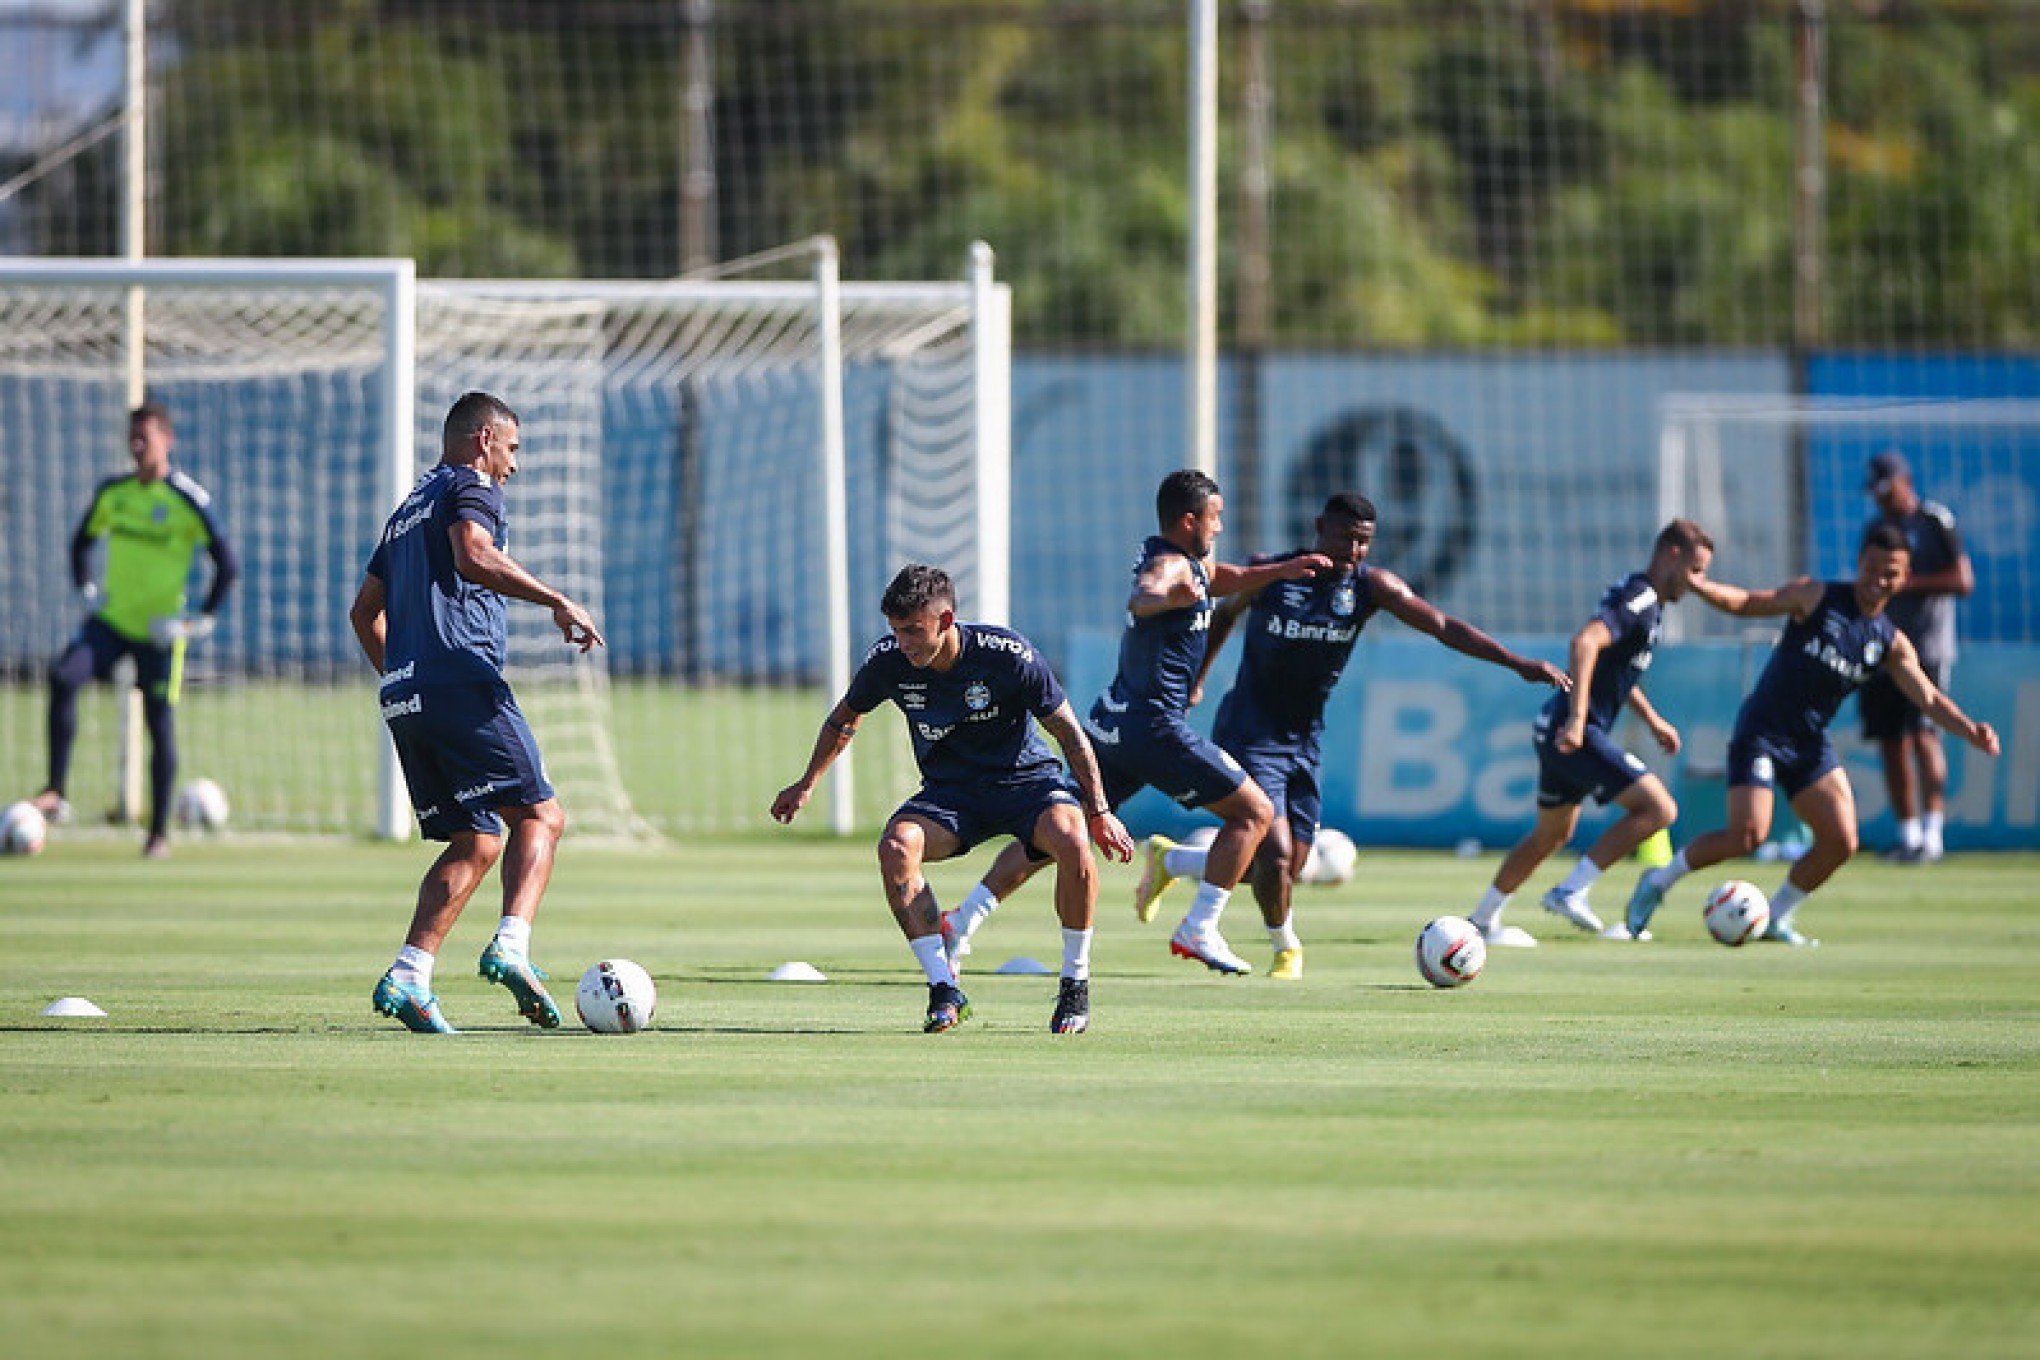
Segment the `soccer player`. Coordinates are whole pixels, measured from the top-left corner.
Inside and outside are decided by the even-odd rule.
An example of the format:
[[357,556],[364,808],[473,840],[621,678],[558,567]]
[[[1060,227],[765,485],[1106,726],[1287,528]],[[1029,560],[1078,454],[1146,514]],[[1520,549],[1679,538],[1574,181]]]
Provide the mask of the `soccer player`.
[[[1090,956],[1098,879],[1090,842],[1124,863],[1134,846],[1108,804],[1091,748],[1050,668],[1025,638],[1003,627],[957,622],[955,592],[946,572],[914,563],[897,573],[880,600],[891,634],[875,643],[821,728],[804,773],[775,797],[770,815],[785,825],[805,807],[819,778],[847,747],[863,716],[890,699],[907,720],[923,786],[891,816],[877,849],[887,901],[930,986],[924,1032],[952,1030],[971,1013],[940,931],[940,912],[922,866],[960,855],[993,835],[1010,835],[1023,856],[1056,865],[1056,903],[1064,944],[1058,996],[1049,1027],[1056,1035],[1088,1029]],[[1030,713],[1055,738],[1069,764],[1074,784],[1029,721]]]
[[1885,611],[1905,582],[1910,552],[1899,529],[1881,524],[1865,534],[1854,581],[1799,580],[1770,590],[1747,590],[1693,574],[1689,588],[1707,604],[1741,617],[1785,616],[1788,620],[1770,659],[1741,708],[1728,749],[1729,825],[1694,838],[1666,867],[1643,873],[1629,902],[1622,938],[1648,939],[1648,923],[1667,890],[1688,872],[1752,853],[1769,832],[1775,787],[1782,790],[1814,839],[1771,901],[1771,923],[1762,938],[1801,947],[1815,943],[1792,924],[1798,909],[1858,848],[1853,791],[1825,730],[1842,702],[1881,668],[1928,717],[1988,755],[1998,755],[1999,737],[1989,725],[1971,720],[1922,671],[1913,646]]
[[[1206,655],[1214,596],[1225,597],[1279,580],[1299,580],[1333,568],[1330,557],[1310,551],[1246,567],[1219,562],[1206,566],[1222,528],[1223,499],[1217,483],[1202,472],[1186,468],[1164,477],[1156,496],[1159,533],[1145,541],[1136,565],[1115,679],[1091,708],[1086,724],[1103,772],[1108,803],[1115,810],[1143,786],[1152,785],[1187,807],[1206,807],[1224,821],[1210,848],[1196,897],[1170,941],[1171,953],[1229,976],[1251,973],[1251,966],[1231,950],[1218,929],[1220,915],[1272,822],[1272,803],[1234,757],[1193,730],[1183,718]],[[944,924],[953,951],[966,953],[971,932],[1037,868],[1009,847]],[[1154,893],[1135,901],[1141,920],[1153,919]]]
[[1714,552],[1711,538],[1694,522],[1680,518],[1659,532],[1647,567],[1611,585],[1593,616],[1570,638],[1569,651],[1570,692],[1549,699],[1533,725],[1533,745],[1538,761],[1537,817],[1533,828],[1505,857],[1480,902],[1468,917],[1492,946],[1533,947],[1537,942],[1526,930],[1502,924],[1501,915],[1511,895],[1573,835],[1584,799],[1618,806],[1623,812],[1543,899],[1543,908],[1582,930],[1600,932],[1603,924],[1588,904],[1588,890],[1604,871],[1675,819],[1678,807],[1660,779],[1614,741],[1610,731],[1624,703],[1641,719],[1664,752],[1677,754],[1680,735],[1652,706],[1638,683],[1651,663],[1664,605],[1683,599],[1692,576],[1704,572]]
[[[1866,488],[1880,511],[1870,525],[1889,524],[1899,529],[1909,545],[1912,571],[1888,609],[1893,622],[1914,646],[1922,670],[1940,690],[1947,688],[1956,656],[1955,600],[1974,591],[1974,574],[1951,510],[1916,493],[1906,459],[1897,450],[1887,450],[1870,459]],[[1878,742],[1888,796],[1900,836],[1890,858],[1902,864],[1934,863],[1942,858],[1947,764],[1939,732],[1886,674],[1877,674],[1864,687],[1858,700],[1865,739]]]
[[[1563,685],[1565,676],[1552,665],[1520,656],[1463,620],[1441,613],[1395,574],[1368,561],[1377,523],[1377,510],[1366,497],[1350,492],[1330,496],[1316,522],[1314,547],[1254,561],[1256,566],[1316,554],[1331,564],[1314,576],[1251,587],[1227,598],[1216,610],[1193,698],[1224,642],[1243,617],[1247,620],[1238,676],[1221,704],[1214,727],[1214,741],[1237,760],[1269,799],[1275,815],[1248,874],[1274,953],[1270,978],[1298,981],[1303,973],[1303,947],[1293,925],[1292,894],[1317,835],[1321,808],[1319,776],[1324,708],[1366,623],[1380,609],[1455,651],[1515,671],[1524,681]],[[1157,835],[1146,842],[1144,871],[1135,902],[1146,920],[1156,899],[1179,877],[1202,877],[1209,854]]]
[[[167,825],[178,762],[174,725],[175,677],[185,644],[211,634],[218,609],[239,575],[237,559],[214,513],[210,497],[198,483],[170,465],[174,436],[170,414],[161,404],[144,403],[130,413],[129,448],[135,472],[101,482],[73,538],[69,557],[73,582],[93,611],[51,670],[48,716],[49,783],[32,801],[53,823],[68,821],[71,811],[64,795],[77,731],[77,693],[88,680],[106,680],[120,656],[133,656],[151,748],[151,810],[143,855],[156,859],[168,854]],[[203,548],[212,560],[212,583],[198,615],[186,615],[186,587],[197,551]],[[108,540],[101,584],[89,576],[92,544]]]
[[557,1028],[561,1016],[529,956],[532,924],[549,880],[565,819],[528,726],[501,672],[506,659],[505,596],[547,607],[565,642],[585,653],[604,640],[584,608],[528,572],[506,553],[507,523],[502,486],[519,471],[520,419],[504,402],[484,392],[469,392],[456,401],[443,424],[442,457],[388,519],[350,611],[350,623],[367,658],[381,676],[380,705],[400,761],[423,837],[448,844],[423,878],[406,942],[372,994],[373,1009],[420,1033],[454,1033],[430,987],[441,944],[484,877],[502,857],[503,911],[495,935],[480,957],[479,974],[511,991],[521,1015],[542,1028]]

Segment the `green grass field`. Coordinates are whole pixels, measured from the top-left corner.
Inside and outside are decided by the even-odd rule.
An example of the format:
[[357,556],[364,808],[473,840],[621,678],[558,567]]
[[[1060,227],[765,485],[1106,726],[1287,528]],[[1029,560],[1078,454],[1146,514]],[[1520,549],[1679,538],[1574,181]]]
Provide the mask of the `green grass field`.
[[[1310,975],[1301,985],[1210,977],[1166,957],[1163,929],[1132,922],[1129,869],[1108,871],[1091,1035],[1047,1035],[1053,980],[967,976],[978,1018],[947,1037],[916,1032],[925,992],[879,901],[868,848],[789,835],[630,851],[567,847],[535,947],[563,984],[605,953],[644,962],[663,991],[657,1031],[627,1038],[529,1032],[471,970],[496,912],[482,902],[452,939],[438,989],[463,1038],[419,1039],[370,1014],[366,996],[398,941],[426,849],[328,843],[184,845],[169,863],[143,864],[128,840],[73,839],[0,869],[0,1349],[14,1356],[1093,1355],[2033,1356],[2040,1327],[2040,964],[2034,857],[1967,858],[1924,872],[1857,863],[1803,914],[1822,950],[1722,949],[1701,936],[1693,882],[1667,906],[1660,943],[1628,948],[1562,935],[1527,895],[1511,912],[1545,947],[1495,956],[1475,986],[1442,994],[1417,983],[1408,946],[1425,917],[1469,903],[1493,861],[1369,853],[1357,880],[1301,899]],[[974,963],[1057,950],[1041,885],[989,923]],[[111,1012],[103,1022],[37,1018],[58,994],[87,995]],[[820,966],[829,986],[766,985],[766,968],[795,957]],[[1237,905],[1229,933],[1259,963],[1267,946]],[[969,867],[938,872],[945,901],[958,897]],[[1623,869],[1597,895],[1613,909],[1633,876]]]

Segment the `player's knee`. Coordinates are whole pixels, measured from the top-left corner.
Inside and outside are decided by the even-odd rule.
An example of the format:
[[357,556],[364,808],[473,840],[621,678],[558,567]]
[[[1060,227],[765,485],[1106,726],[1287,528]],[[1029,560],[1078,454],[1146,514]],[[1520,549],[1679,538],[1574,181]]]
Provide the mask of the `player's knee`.
[[1766,829],[1754,822],[1742,821],[1731,825],[1727,830],[1733,854],[1737,856],[1746,856],[1752,854],[1763,841]]
[[892,878],[918,869],[924,851],[924,841],[920,830],[909,823],[897,823],[888,827],[877,844],[877,855],[882,871]]
[[1831,829],[1823,836],[1816,838],[1824,840],[1832,847],[1839,858],[1844,860],[1854,855],[1859,847],[1859,835],[1856,827],[1851,824]]
[[1670,827],[1677,818],[1678,808],[1675,800],[1667,790],[1660,787],[1651,791],[1647,800],[1640,810],[1646,831],[1652,834]]

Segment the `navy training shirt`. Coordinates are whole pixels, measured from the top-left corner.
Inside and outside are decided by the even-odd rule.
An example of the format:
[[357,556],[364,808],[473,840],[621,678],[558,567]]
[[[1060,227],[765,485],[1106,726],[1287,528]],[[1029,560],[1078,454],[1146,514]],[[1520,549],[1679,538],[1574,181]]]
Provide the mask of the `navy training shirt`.
[[[1219,731],[1253,737],[1303,740],[1321,731],[1325,706],[1343,673],[1360,632],[1380,606],[1372,588],[1370,568],[1363,562],[1350,572],[1327,572],[1309,579],[1272,582],[1258,593],[1247,615],[1239,671],[1216,720]],[[1256,564],[1285,560],[1301,554],[1291,553],[1252,559]]]
[[1189,708],[1189,694],[1203,663],[1212,609],[1208,577],[1201,561],[1166,539],[1155,535],[1145,541],[1133,571],[1135,582],[1158,558],[1176,554],[1188,560],[1201,596],[1195,604],[1142,618],[1129,613],[1120,644],[1116,676],[1099,704],[1109,713],[1145,722],[1178,720]]
[[1735,736],[1771,736],[1802,740],[1822,733],[1844,700],[1877,672],[1898,631],[1887,613],[1865,617],[1857,604],[1853,582],[1826,582],[1822,600],[1804,621],[1788,621],[1761,675],[1739,711]]
[[[1604,624],[1612,640],[1600,653],[1590,685],[1587,724],[1605,732],[1612,728],[1626,700],[1651,664],[1660,632],[1663,604],[1647,574],[1639,571],[1610,586],[1593,617]],[[1561,689],[1546,702],[1545,711],[1555,728],[1571,714],[1571,696]]]
[[929,785],[1016,784],[1061,771],[1061,763],[1028,719],[1050,716],[1065,703],[1065,694],[1050,668],[1027,639],[1010,630],[990,625],[960,623],[961,651],[948,672],[915,667],[900,650],[896,639],[888,635],[874,644],[851,681],[844,702],[855,711],[866,714],[890,699],[905,715],[922,781]]
[[467,520],[485,527],[499,551],[507,544],[507,526],[501,489],[472,467],[441,464],[431,469],[389,518],[366,571],[384,582],[387,614],[384,677],[399,676],[419,685],[499,678],[506,658],[505,606],[502,595],[459,575],[449,534],[456,521]]

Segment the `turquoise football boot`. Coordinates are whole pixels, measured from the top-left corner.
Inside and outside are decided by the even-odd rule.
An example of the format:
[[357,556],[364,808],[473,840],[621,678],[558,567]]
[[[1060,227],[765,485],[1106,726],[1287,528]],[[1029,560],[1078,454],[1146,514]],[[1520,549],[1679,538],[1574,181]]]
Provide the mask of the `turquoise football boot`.
[[414,986],[398,981],[391,971],[384,974],[372,994],[372,1005],[377,1013],[397,1019],[409,1030],[418,1033],[454,1034],[460,1033],[444,1017],[436,997]]
[[531,963],[527,958],[504,949],[493,939],[480,958],[478,972],[481,979],[504,986],[515,998],[520,1015],[540,1028],[555,1029],[561,1025],[561,1013],[543,984],[548,975]]

